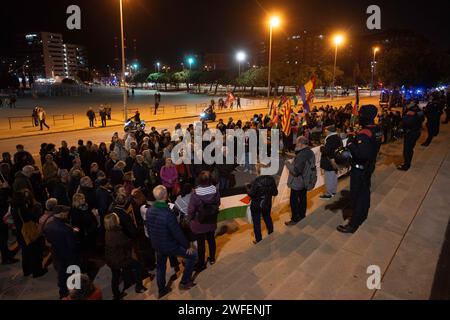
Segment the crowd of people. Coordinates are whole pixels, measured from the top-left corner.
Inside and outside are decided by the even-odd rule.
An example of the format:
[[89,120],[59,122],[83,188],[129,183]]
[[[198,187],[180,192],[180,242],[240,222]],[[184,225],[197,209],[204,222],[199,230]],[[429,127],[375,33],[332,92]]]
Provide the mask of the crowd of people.
[[[111,286],[114,299],[121,299],[126,295],[125,290],[135,284],[135,292],[141,293],[146,291],[143,280],[156,278],[159,297],[165,296],[171,289],[166,283],[166,260],[170,261],[172,278],[180,272],[180,257],[183,261],[184,269],[179,288],[186,291],[194,286],[193,275],[216,263],[216,244],[215,239],[221,194],[234,186],[237,163],[209,164],[188,164],[172,161],[172,150],[183,138],[176,137],[166,130],[160,132],[153,126],[148,132],[138,126],[136,130],[126,132],[122,137],[116,132],[108,143],[79,140],[77,146],[70,146],[64,140],[59,147],[51,143],[43,143],[36,161],[23,145],[17,145],[15,154],[3,153],[0,165],[0,212],[4,223],[0,223],[2,264],[17,263],[17,250],[11,251],[8,246],[9,227],[13,229],[21,251],[23,275],[38,278],[48,273],[44,257],[50,257],[57,271],[60,299],[80,299],[80,293],[69,291],[67,284],[69,266],[80,266],[87,289],[84,298],[102,297],[92,282],[103,262],[112,270]],[[398,113],[383,112],[379,117],[378,132],[375,128],[376,107],[360,108],[359,124],[364,128],[356,133],[352,115],[353,106],[349,104],[341,107],[321,106],[304,115],[300,111],[292,114],[292,133],[283,139],[284,150],[296,152],[294,161],[286,163],[289,171],[288,185],[291,190],[290,200],[292,215],[286,225],[293,226],[306,216],[307,192],[314,186],[316,177],[314,153],[310,150],[313,145],[323,144],[320,166],[325,172],[326,192],[320,197],[325,200],[333,198],[337,191],[337,171],[340,165],[336,151],[342,147],[342,137],[349,137],[348,148],[354,155],[351,178],[361,184],[354,193],[352,203],[357,213],[353,220],[337,229],[343,232],[354,232],[367,216],[370,199],[370,183],[366,185],[366,166],[372,175],[382,134],[385,142],[399,136],[408,108],[398,120]],[[272,197],[278,194],[275,178],[261,175],[245,187],[251,199],[250,207],[256,243],[262,240],[261,219],[265,222],[269,234],[273,232],[271,213]],[[279,122],[263,114],[255,114],[251,121],[234,121],[231,117],[226,124],[221,118],[215,128],[223,132],[229,129],[267,129],[279,128]],[[244,171],[251,171],[255,168],[248,162],[250,149],[246,139]],[[195,127],[193,123],[184,130],[193,135]],[[201,148],[206,148],[211,141],[204,141]],[[208,129],[208,123],[202,123],[202,130]],[[365,152],[371,153],[366,160],[363,156]],[[374,133],[363,135],[365,129]],[[174,129],[182,129],[178,123]]]

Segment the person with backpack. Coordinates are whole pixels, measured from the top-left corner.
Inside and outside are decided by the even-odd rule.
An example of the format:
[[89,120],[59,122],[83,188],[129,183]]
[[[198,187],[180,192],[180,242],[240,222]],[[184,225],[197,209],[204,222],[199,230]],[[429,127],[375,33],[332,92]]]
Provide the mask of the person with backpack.
[[190,220],[190,228],[197,240],[198,252],[198,262],[195,269],[198,272],[205,270],[207,265],[205,261],[205,242],[208,241],[209,253],[208,261],[212,266],[215,262],[216,247],[215,236],[215,231],[217,227],[217,217],[219,212],[220,200],[220,196],[218,191],[212,182],[211,173],[208,171],[202,171],[199,175],[198,180],[198,184],[191,196],[188,208],[188,216]]
[[320,167],[324,172],[324,176],[326,189],[326,193],[318,197],[323,200],[329,200],[335,196],[337,192],[337,176],[338,166],[335,160],[335,153],[338,148],[342,147],[343,143],[341,138],[336,132],[336,127],[333,125],[325,127],[326,136],[324,145],[321,148],[321,152]]
[[292,213],[290,221],[285,222],[285,226],[292,226],[297,224],[298,222],[306,217],[307,201],[307,192],[313,189],[317,181],[316,159],[314,153],[309,146],[309,140],[303,136],[297,137],[295,149],[296,155],[293,161],[287,161],[286,166],[289,172],[288,181],[287,185],[291,189],[290,198],[291,213]]
[[278,195],[277,185],[273,176],[265,175],[260,175],[250,185],[246,185],[248,194],[251,199],[250,207],[254,230],[255,238],[254,245],[262,240],[261,227],[261,216],[264,221],[269,234],[273,233],[273,224],[271,216],[272,201],[272,197]]

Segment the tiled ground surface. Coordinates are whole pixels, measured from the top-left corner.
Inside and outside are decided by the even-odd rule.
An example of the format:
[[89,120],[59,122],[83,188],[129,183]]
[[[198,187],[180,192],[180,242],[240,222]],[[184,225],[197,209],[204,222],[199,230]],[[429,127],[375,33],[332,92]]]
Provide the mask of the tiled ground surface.
[[[173,292],[165,299],[429,299],[434,274],[450,213],[448,207],[450,200],[448,189],[450,182],[449,127],[442,127],[441,133],[428,148],[417,146],[412,169],[407,172],[397,171],[394,166],[400,162],[401,143],[393,143],[383,147],[373,181],[372,204],[368,221],[353,235],[340,234],[335,229],[342,220],[342,206],[347,204],[346,196],[347,178],[340,180],[341,198],[325,204],[318,199],[318,192],[311,195],[308,207],[309,216],[295,227],[288,228],[282,223],[290,216],[287,206],[274,214],[275,232],[256,246],[251,243],[252,237],[251,226],[240,220],[235,221],[229,233],[217,237],[218,249],[217,263],[200,274],[196,280],[198,286],[186,292],[180,292],[177,288],[178,280],[173,285]],[[57,299],[56,275],[50,266],[50,273],[41,279],[23,279],[18,265],[5,267],[0,265],[0,299]],[[366,281],[368,276],[366,272],[368,265],[378,265],[382,273],[381,290],[367,290]],[[105,299],[111,298],[109,268],[102,267],[96,279],[96,284],[102,287]],[[127,299],[156,299],[156,283],[147,279],[146,284],[149,289],[145,294],[134,294],[129,289]]]

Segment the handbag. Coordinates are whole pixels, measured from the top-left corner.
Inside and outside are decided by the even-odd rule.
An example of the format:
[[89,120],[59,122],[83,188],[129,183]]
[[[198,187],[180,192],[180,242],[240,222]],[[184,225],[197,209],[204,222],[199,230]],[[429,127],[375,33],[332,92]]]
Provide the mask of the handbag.
[[30,221],[24,222],[23,218],[20,212],[20,209],[18,209],[18,214],[22,222],[22,224],[21,233],[25,243],[27,246],[36,241],[40,236],[41,235],[38,228],[38,224],[31,220]]
[[9,206],[8,209],[7,213],[3,216],[2,222],[7,225],[9,229],[14,230],[15,230],[15,225],[13,217],[11,213],[11,206]]

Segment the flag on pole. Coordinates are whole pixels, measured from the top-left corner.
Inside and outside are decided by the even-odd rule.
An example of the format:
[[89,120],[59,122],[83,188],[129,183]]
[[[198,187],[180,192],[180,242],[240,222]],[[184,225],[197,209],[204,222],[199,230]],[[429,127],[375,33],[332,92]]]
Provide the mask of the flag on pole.
[[270,119],[272,120],[275,112],[276,112],[275,109],[275,100],[273,99],[269,108],[269,110],[268,114]]
[[354,116],[358,116],[359,110],[359,89],[357,85],[355,89],[356,96],[355,103],[352,110],[352,115]]
[[233,92],[228,92],[226,102],[225,102],[227,106],[230,106],[232,102],[233,103],[235,100],[235,98],[233,94],[231,93]]
[[303,102],[303,105],[304,113],[308,113],[310,112],[310,108],[309,104],[313,97],[316,83],[316,79],[314,76],[312,79],[305,84],[299,87],[299,94]]
[[291,101],[289,98],[283,106],[282,113],[282,130],[285,135],[285,136],[289,136],[291,132],[291,114],[292,110]]

